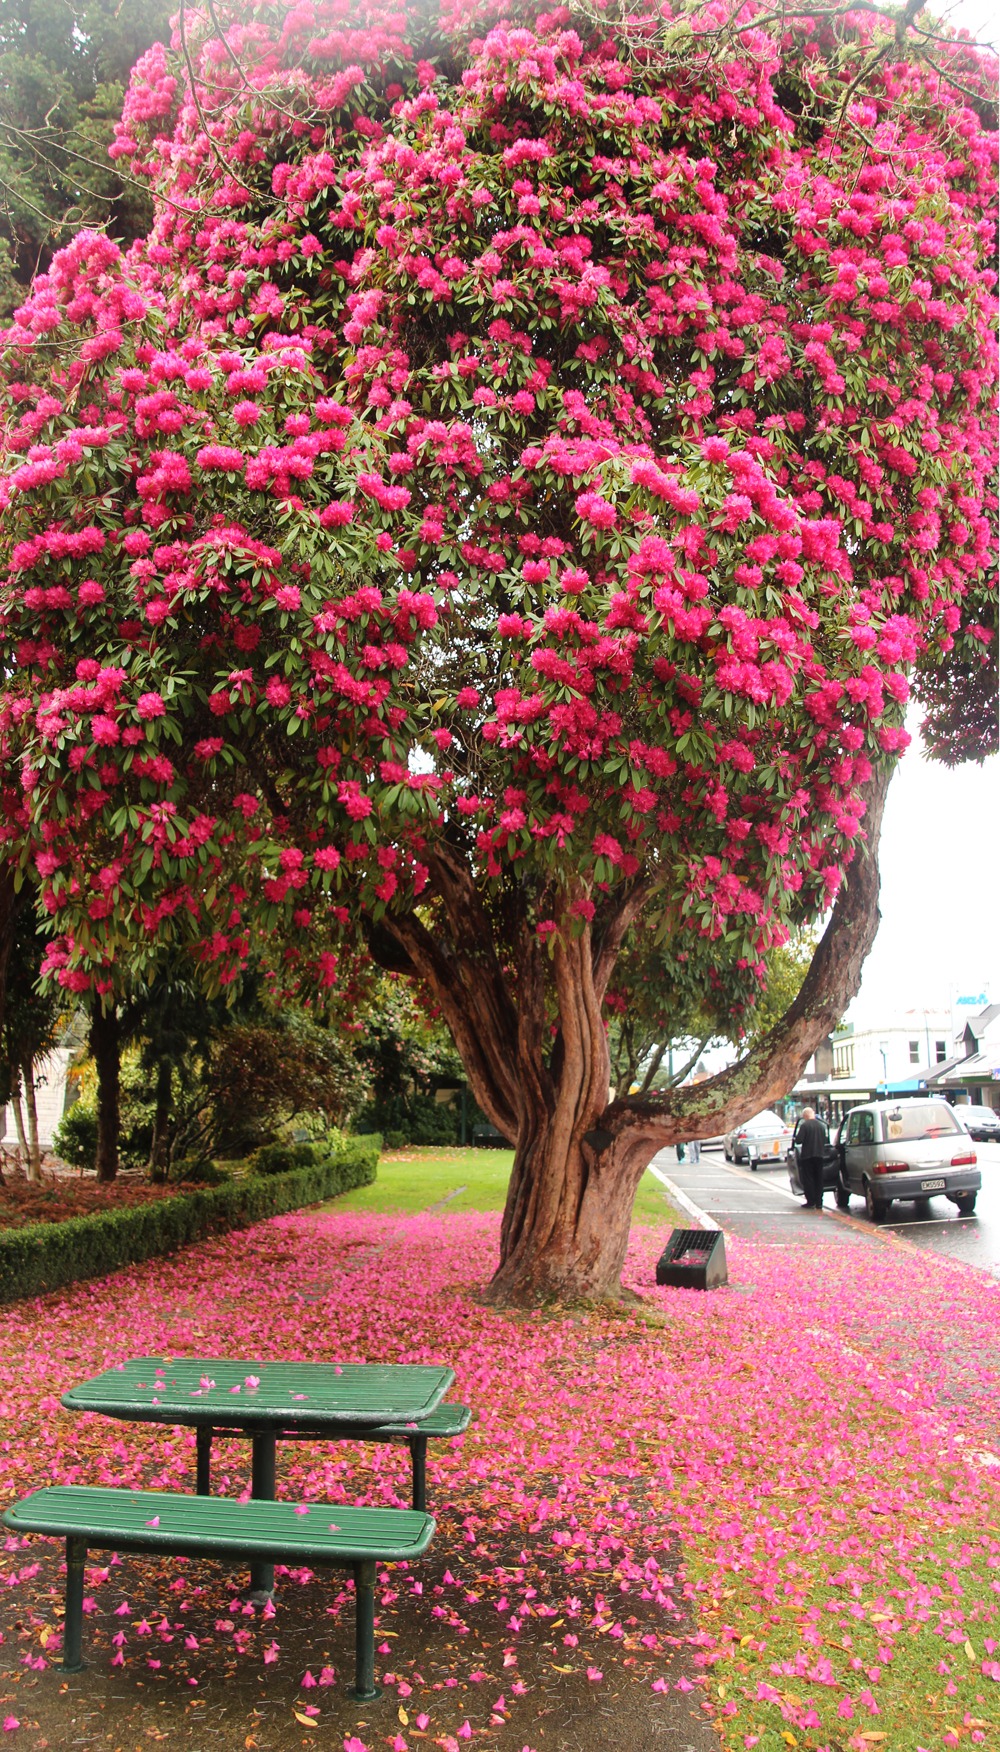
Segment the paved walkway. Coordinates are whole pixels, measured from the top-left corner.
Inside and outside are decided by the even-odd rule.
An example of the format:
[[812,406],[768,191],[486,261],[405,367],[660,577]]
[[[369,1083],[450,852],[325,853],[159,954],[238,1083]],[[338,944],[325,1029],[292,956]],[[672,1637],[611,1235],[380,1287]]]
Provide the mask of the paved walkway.
[[797,1247],[804,1238],[832,1245],[863,1245],[867,1238],[863,1224],[836,1211],[828,1194],[829,1203],[822,1213],[806,1211],[801,1200],[789,1191],[785,1166],[752,1171],[740,1165],[727,1163],[720,1152],[702,1152],[701,1163],[677,1162],[674,1148],[658,1152],[650,1169],[659,1178],[666,1177],[695,1208],[712,1219],[714,1224],[732,1235],[760,1239],[779,1247]]
[[717,1226],[734,1235],[761,1239],[778,1247],[795,1245],[807,1236],[824,1244],[858,1245],[873,1239],[875,1234],[893,1234],[926,1251],[1000,1275],[1000,1144],[976,1146],[984,1178],[975,1216],[962,1218],[947,1200],[935,1199],[932,1206],[909,1202],[893,1205],[891,1221],[874,1229],[856,1198],[849,1213],[839,1212],[828,1188],[823,1213],[807,1212],[801,1200],[789,1190],[786,1165],[762,1166],[756,1171],[726,1161],[720,1149],[703,1150],[700,1163],[677,1162],[674,1148],[660,1151],[651,1164],[652,1174],[664,1178]]
[[[727,1162],[720,1151],[703,1152],[700,1163],[677,1163],[673,1148],[659,1152],[650,1166],[652,1173],[665,1182],[674,1203],[688,1204],[693,1221],[718,1227],[730,1236],[762,1242],[776,1251],[796,1251],[806,1243],[828,1250],[830,1279],[835,1282],[846,1253],[858,1255],[858,1265],[849,1269],[861,1280],[877,1285],[882,1274],[862,1270],[863,1250],[875,1249],[887,1264],[886,1243],[900,1242],[922,1253],[937,1253],[944,1263],[980,1266],[983,1286],[994,1290],[1000,1281],[996,1263],[969,1255],[974,1244],[982,1254],[994,1229],[977,1241],[976,1222],[946,1216],[936,1223],[916,1222],[873,1226],[858,1203],[854,1214],[842,1213],[834,1205],[829,1191],[823,1212],[810,1212],[789,1189],[785,1166],[755,1171]],[[1000,1468],[1000,1400],[997,1396],[996,1327],[956,1321],[953,1291],[946,1291],[931,1323],[925,1301],[911,1307],[906,1300],[878,1305],[877,1317],[869,1322],[869,1335],[878,1334],[870,1361],[881,1372],[888,1363],[916,1371],[925,1382],[934,1379],[933,1399],[942,1414],[971,1414],[990,1446],[984,1463]],[[854,1334],[852,1340],[865,1349],[865,1335]],[[970,1296],[979,1294],[970,1273]]]

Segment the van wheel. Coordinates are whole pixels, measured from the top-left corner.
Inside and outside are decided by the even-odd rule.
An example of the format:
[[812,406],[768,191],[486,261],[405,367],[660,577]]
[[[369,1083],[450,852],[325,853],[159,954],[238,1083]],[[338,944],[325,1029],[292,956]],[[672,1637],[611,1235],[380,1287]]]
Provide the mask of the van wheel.
[[838,1182],[835,1191],[835,1200],[837,1208],[843,1211],[847,1211],[850,1206],[850,1195],[847,1189],[843,1185]]
[[965,1215],[971,1214],[975,1211],[977,1195],[974,1191],[970,1193],[960,1194],[956,1195],[954,1201],[960,1214]]
[[871,1183],[866,1181],[864,1191],[866,1214],[873,1223],[878,1224],[884,1223],[887,1219],[889,1211],[890,1201],[878,1201],[874,1198]]

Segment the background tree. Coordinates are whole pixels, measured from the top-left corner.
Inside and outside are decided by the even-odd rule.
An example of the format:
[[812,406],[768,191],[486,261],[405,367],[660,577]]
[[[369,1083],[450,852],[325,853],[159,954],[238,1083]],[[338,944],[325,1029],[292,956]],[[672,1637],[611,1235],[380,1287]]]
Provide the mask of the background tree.
[[[11,855],[33,861],[56,936],[46,965],[70,991],[106,984],[119,954],[141,974],[166,953],[188,953],[208,988],[221,990],[258,951],[285,992],[331,990],[359,950],[423,983],[449,1025],[479,1107],[516,1145],[495,1294],[615,1294],[637,1178],[662,1143],[719,1130],[784,1092],[852,995],[876,928],[878,828],[913,672],[947,662],[958,633],[989,643],[976,613],[990,564],[994,473],[992,72],[974,51],[888,13],[775,16],[765,10],[540,12],[526,4],[380,11],[346,26],[334,7],[186,17],[177,55],[153,49],[138,68],[114,147],[154,189],[155,227],[124,264],[106,240],[83,232],[42,277],[7,340],[10,431],[1,627],[19,662],[0,709],[0,733],[22,790]],[[739,1015],[788,933],[828,912],[831,920],[792,1008],[738,1064],[704,1084],[612,1101],[603,1003],[630,928],[653,932],[720,1007]]]
[[[235,1006],[193,998],[176,984],[169,988],[171,1009],[165,1022],[133,995],[129,1006],[119,1006],[117,1021],[123,1043],[118,1068],[116,1163],[130,1169],[146,1169],[154,1181],[195,1174],[214,1158],[239,1158],[278,1138],[293,1120],[320,1133],[343,1124],[368,1096],[369,1086],[341,1034],[288,1005],[276,1012],[250,994]],[[54,1143],[58,1154],[77,1168],[98,1170],[101,1093],[97,1065],[91,1057],[78,1071],[82,1092],[62,1120]]]
[[107,158],[132,66],[154,41],[169,41],[172,7],[158,0],[82,0],[78,5],[55,0],[6,0],[0,14],[0,310],[7,312],[22,300],[34,273],[47,267],[53,253],[83,225],[106,225],[112,235],[126,244],[147,230],[153,209],[141,186]]
[[[350,1005],[354,1019],[340,1024],[352,1042],[353,1054],[369,1085],[369,1098],[356,1114],[358,1124],[382,1133],[387,1142],[458,1143],[461,1103],[451,1108],[435,1103],[435,1093],[442,1088],[462,1089],[466,1072],[446,1026],[408,980],[377,972],[358,984]],[[471,1127],[476,1111],[466,1102],[466,1128]]]
[[615,976],[615,987],[606,995],[612,1092],[615,1100],[682,1085],[710,1044],[745,1050],[762,1042],[771,1029],[779,1024],[797,998],[817,947],[817,936],[810,930],[798,930],[788,942],[769,950],[761,983],[747,985],[744,1009],[727,1004],[713,1009],[711,982],[692,983],[688,962],[675,963],[652,938],[634,930],[626,940]]
[[66,1003],[58,988],[40,989],[39,980],[46,944],[31,904],[18,908],[7,969],[10,986],[10,1000],[3,1009],[2,1038],[3,1066],[0,1075],[0,1104],[10,1101],[26,1177],[34,1182],[41,1178],[41,1155],[36,1104],[36,1081],[39,1064],[57,1044]]

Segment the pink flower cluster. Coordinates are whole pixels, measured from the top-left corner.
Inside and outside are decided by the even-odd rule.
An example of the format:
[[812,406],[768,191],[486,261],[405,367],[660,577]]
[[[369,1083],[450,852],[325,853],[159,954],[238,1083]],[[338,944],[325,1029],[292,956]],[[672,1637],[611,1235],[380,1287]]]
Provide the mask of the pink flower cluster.
[[[421,10],[376,2],[356,20],[330,0],[246,18],[194,17],[186,50],[212,77],[211,150],[181,52],[154,49],[137,67],[115,149],[150,186],[156,219],[125,260],[105,238],[84,232],[39,281],[5,337],[0,632],[14,659],[0,699],[4,841],[32,850],[70,974],[105,967],[125,937],[155,951],[182,941],[223,981],[263,936],[293,988],[329,976],[332,937],[353,939],[359,915],[405,910],[440,874],[440,845],[479,881],[582,882],[601,896],[642,874],[706,968],[756,966],[790,921],[822,911],[864,836],[864,788],[876,764],[900,754],[911,678],[948,660],[987,661],[995,458],[995,163],[975,92],[990,92],[990,66],[970,47],[941,45],[937,79],[872,16],[851,14],[843,44],[804,13],[779,27],[764,18],[702,55],[698,37],[730,17],[728,0],[704,13],[680,62],[570,30],[561,11],[500,18],[492,0],[455,0],[444,8],[440,62],[426,62]],[[113,660],[126,679],[116,703],[72,697],[78,664]],[[107,839],[120,840],[127,873],[113,913],[97,881]],[[859,82],[843,124],[824,107],[851,67]],[[295,840],[303,882],[275,874],[275,850]],[[785,99],[806,64],[816,113]],[[594,172],[566,179],[565,152]]]

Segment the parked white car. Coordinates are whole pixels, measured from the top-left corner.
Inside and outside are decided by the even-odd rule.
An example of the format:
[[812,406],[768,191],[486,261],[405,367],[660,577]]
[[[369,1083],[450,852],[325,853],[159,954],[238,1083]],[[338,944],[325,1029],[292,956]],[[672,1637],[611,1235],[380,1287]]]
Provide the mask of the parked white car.
[[773,1110],[764,1110],[725,1135],[723,1144],[725,1160],[750,1163],[752,1169],[759,1160],[783,1160],[792,1139],[793,1131]]
[[841,1209],[848,1208],[851,1193],[864,1197],[868,1217],[874,1222],[884,1222],[893,1199],[916,1200],[942,1195],[953,1201],[962,1215],[973,1213],[981,1181],[976,1152],[956,1110],[943,1100],[918,1099],[903,1101],[879,1101],[855,1108],[846,1115],[839,1132],[840,1166],[836,1202]]

